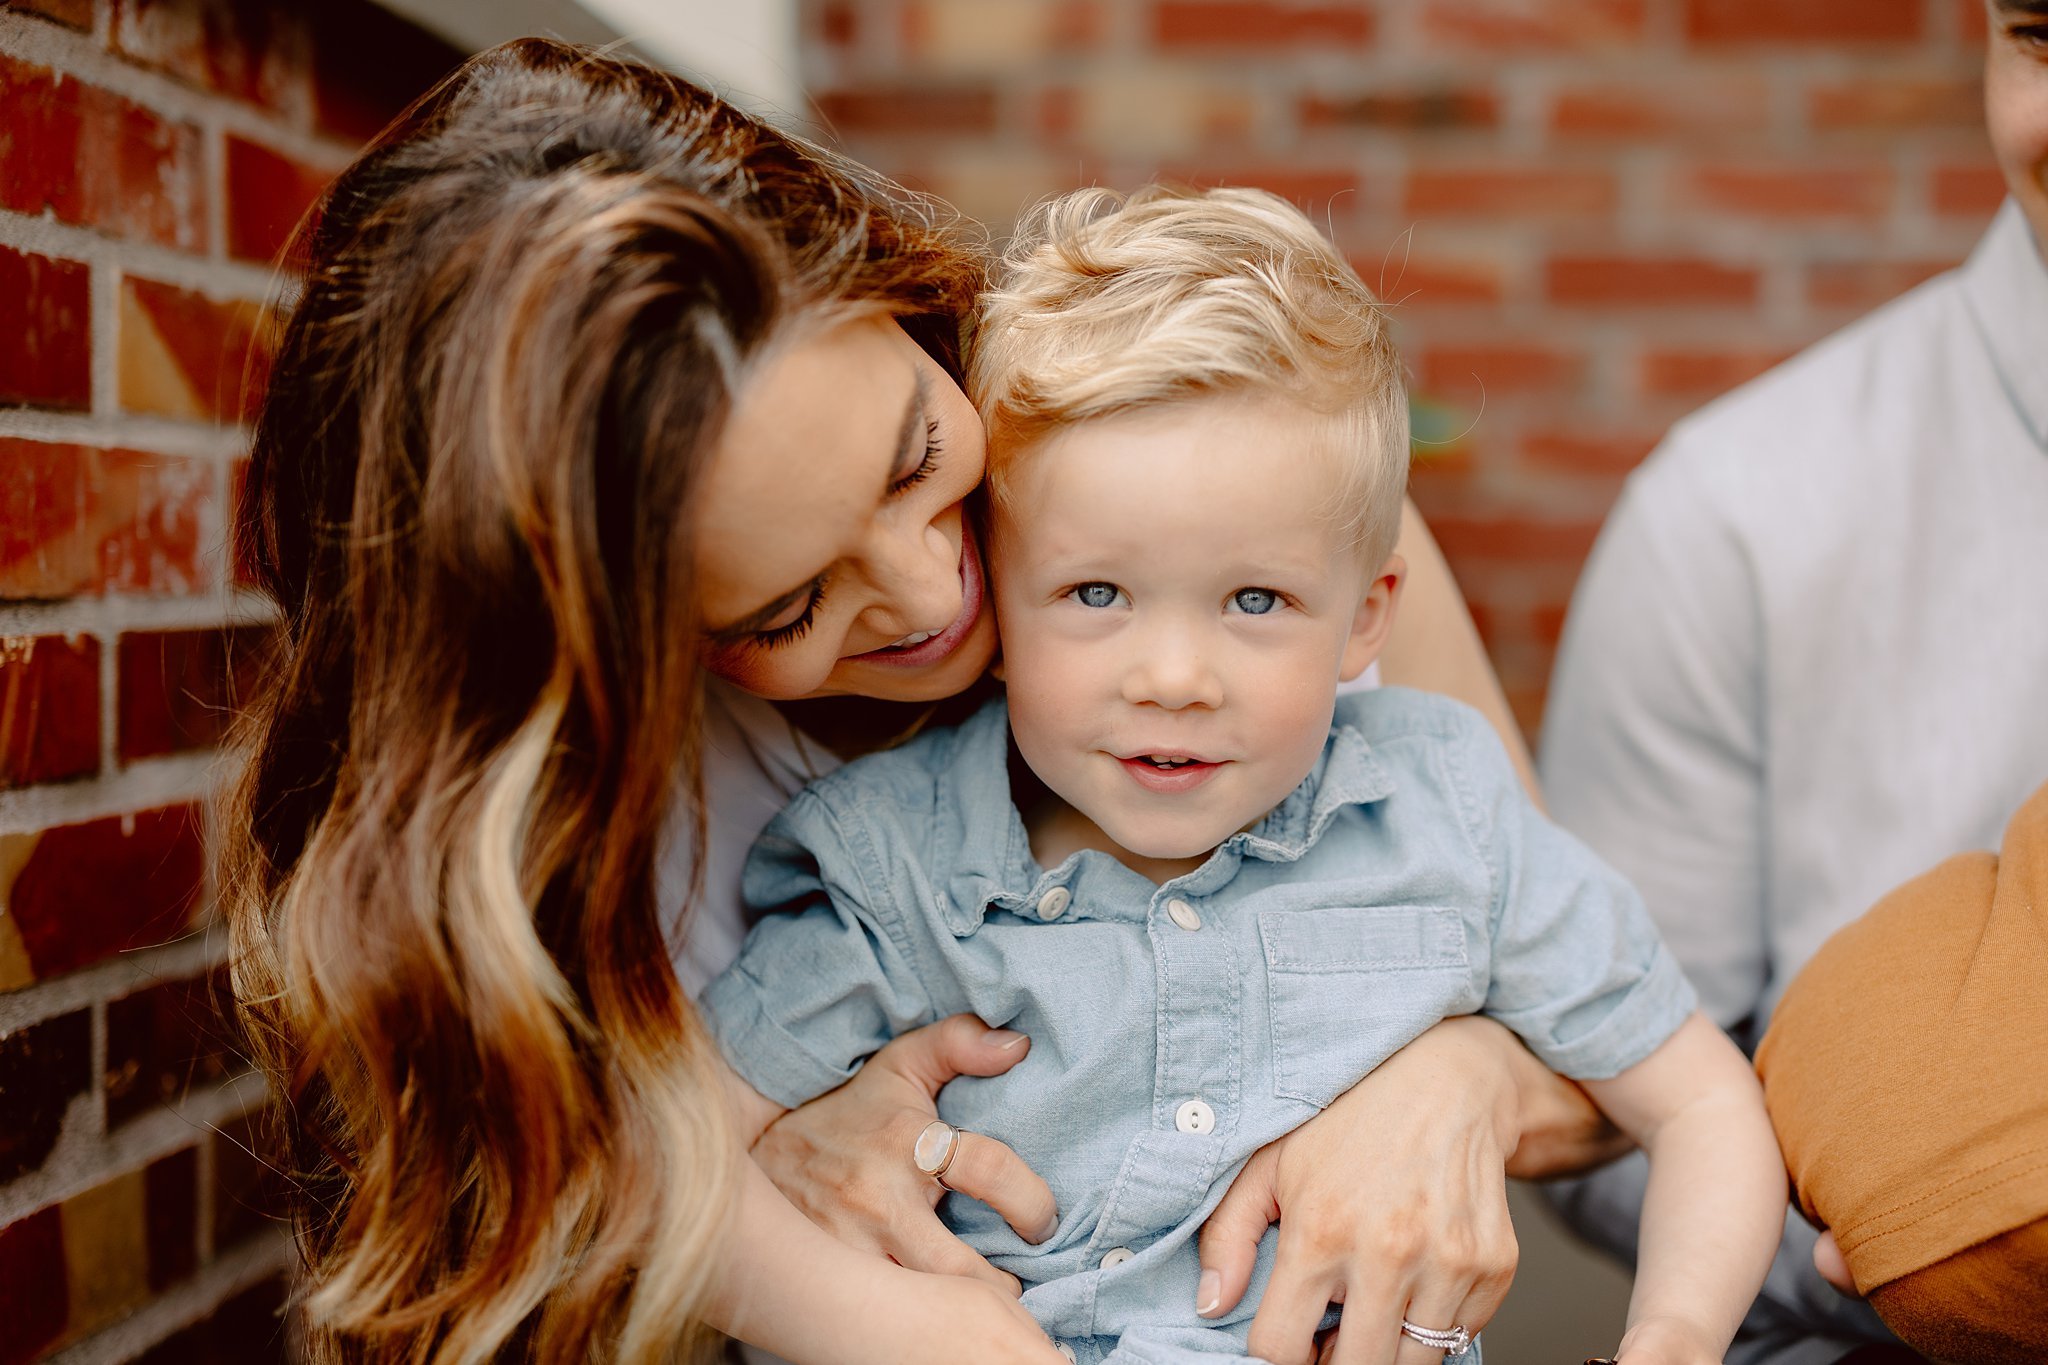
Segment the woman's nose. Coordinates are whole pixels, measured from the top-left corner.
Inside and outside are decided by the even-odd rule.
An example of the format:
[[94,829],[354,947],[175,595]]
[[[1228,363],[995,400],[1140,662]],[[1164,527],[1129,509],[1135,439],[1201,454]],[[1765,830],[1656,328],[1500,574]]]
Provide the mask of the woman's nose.
[[1131,640],[1135,655],[1128,661],[1123,689],[1124,700],[1133,704],[1151,704],[1173,711],[1198,706],[1214,709],[1222,704],[1223,694],[1220,675],[1206,654],[1198,633],[1180,629],[1164,629],[1145,632]]
[[866,614],[867,622],[879,632],[896,638],[920,632],[937,632],[952,624],[961,611],[963,587],[959,565],[960,549],[936,520],[913,529],[879,527],[867,551],[867,571],[877,598]]

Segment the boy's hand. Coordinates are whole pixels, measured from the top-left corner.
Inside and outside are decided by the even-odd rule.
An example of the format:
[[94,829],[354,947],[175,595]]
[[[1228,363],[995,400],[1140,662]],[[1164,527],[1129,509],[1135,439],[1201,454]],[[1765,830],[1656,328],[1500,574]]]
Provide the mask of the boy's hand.
[[[816,1224],[849,1246],[887,1256],[909,1269],[973,1277],[1015,1296],[1020,1291],[1015,1278],[994,1268],[946,1229],[934,1211],[944,1191],[911,1163],[917,1134],[937,1116],[935,1102],[939,1090],[957,1075],[994,1076],[1007,1071],[1029,1053],[1029,1040],[1009,1031],[991,1029],[970,1015],[958,1015],[901,1036],[876,1053],[846,1085],[782,1117],[765,1131],[752,1149],[754,1158],[784,1195]],[[1056,1228],[1057,1210],[1050,1189],[1008,1146],[983,1134],[966,1137],[945,1179],[959,1194],[988,1203],[1027,1241],[1040,1242]]]

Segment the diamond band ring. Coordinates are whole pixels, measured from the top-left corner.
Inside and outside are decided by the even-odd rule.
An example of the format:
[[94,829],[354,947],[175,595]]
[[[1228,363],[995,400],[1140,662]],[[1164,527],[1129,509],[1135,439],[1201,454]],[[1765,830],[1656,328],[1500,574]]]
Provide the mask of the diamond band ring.
[[1400,1333],[1424,1346],[1444,1352],[1447,1357],[1459,1355],[1469,1347],[1473,1339],[1472,1334],[1462,1325],[1443,1330],[1421,1327],[1403,1318],[1400,1327]]

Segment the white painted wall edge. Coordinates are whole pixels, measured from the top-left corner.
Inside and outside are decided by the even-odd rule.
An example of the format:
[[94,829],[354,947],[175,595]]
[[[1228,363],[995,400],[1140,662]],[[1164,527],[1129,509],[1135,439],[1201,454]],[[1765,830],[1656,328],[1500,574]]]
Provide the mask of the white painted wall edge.
[[469,52],[526,34],[543,34],[598,45],[622,40],[639,55],[707,85],[745,108],[780,122],[800,121],[804,111],[799,69],[796,0],[376,0],[380,4]]

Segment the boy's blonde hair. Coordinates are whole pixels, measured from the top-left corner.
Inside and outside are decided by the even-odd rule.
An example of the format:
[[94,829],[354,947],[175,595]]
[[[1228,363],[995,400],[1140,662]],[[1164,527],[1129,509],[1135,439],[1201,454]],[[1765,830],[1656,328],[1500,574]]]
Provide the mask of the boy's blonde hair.
[[1039,204],[1021,224],[992,290],[982,297],[968,369],[969,390],[989,429],[989,481],[999,499],[1017,451],[1067,425],[1167,402],[1233,392],[1272,393],[1300,403],[1327,420],[1325,440],[1342,478],[1331,513],[1373,566],[1382,562],[1397,540],[1409,455],[1408,409],[1397,356],[1382,307],[1348,264],[1303,213],[1270,192],[1239,187],[1194,191],[1154,185],[1127,196],[1101,188],[1076,191]]

